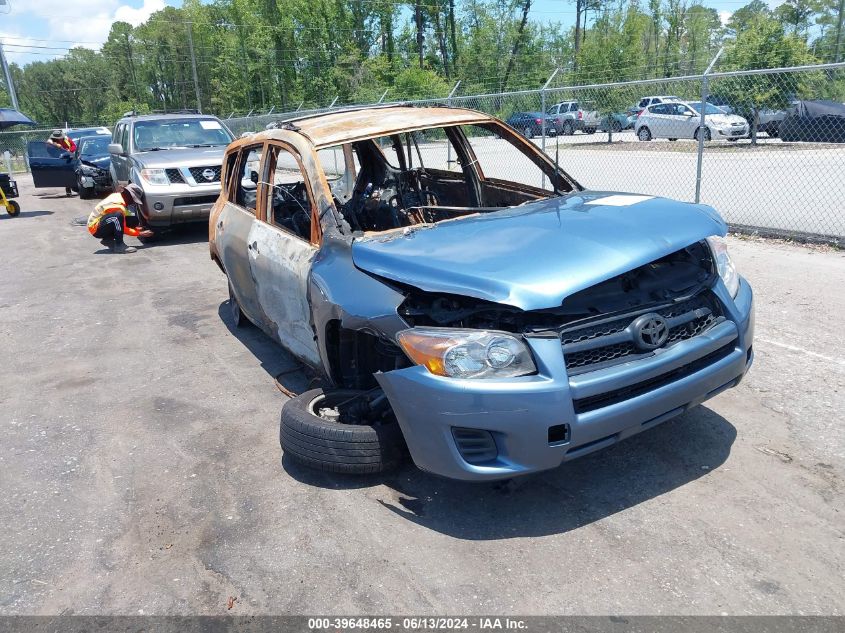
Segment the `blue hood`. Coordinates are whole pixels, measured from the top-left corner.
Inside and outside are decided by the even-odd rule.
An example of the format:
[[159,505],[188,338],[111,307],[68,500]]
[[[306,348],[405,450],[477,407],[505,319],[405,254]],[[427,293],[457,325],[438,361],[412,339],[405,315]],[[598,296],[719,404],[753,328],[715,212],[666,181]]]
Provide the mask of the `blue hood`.
[[[725,235],[727,226],[715,211],[708,206],[683,203],[663,198],[649,198],[624,206],[601,204],[601,199],[625,194],[585,191],[562,198],[553,198],[485,214],[355,239],[352,246],[353,261],[357,267],[373,274],[427,291],[468,296],[514,306],[526,310],[556,307],[569,295],[671,253],[712,235]],[[607,201],[625,202],[619,197]]]

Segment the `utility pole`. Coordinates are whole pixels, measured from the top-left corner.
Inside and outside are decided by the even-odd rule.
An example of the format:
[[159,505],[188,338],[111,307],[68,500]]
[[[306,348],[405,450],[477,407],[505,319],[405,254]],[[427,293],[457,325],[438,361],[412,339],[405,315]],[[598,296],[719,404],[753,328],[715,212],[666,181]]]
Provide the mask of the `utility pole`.
[[841,54],[843,19],[843,13],[845,13],[845,0],[839,0],[838,13],[836,29],[836,42],[835,47],[834,62],[838,62],[841,61],[840,52]]
[[15,110],[19,110],[19,107],[15,90],[8,65],[1,41],[0,43],[0,62],[2,65],[7,87],[12,105]]
[[201,97],[197,71],[196,61],[192,35],[192,22],[187,22],[188,41],[190,50],[194,87],[195,87],[197,108],[198,112],[202,113]]

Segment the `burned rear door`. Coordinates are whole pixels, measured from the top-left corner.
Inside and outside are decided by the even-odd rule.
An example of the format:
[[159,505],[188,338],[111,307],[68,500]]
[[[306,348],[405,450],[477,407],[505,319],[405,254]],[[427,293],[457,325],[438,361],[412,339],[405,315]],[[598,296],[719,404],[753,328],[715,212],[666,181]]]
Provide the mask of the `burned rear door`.
[[235,182],[231,183],[230,196],[216,221],[215,229],[217,249],[234,295],[243,313],[253,322],[260,325],[264,322],[263,313],[259,305],[255,282],[252,275],[249,252],[251,248],[250,235],[254,224],[258,223],[256,213],[258,206],[260,188],[261,159],[263,152],[263,144],[242,148],[238,156],[230,157],[230,160],[237,160],[234,177]]
[[33,179],[33,183],[36,188],[59,187],[72,187],[76,185],[75,168],[76,164],[73,155],[69,152],[44,141],[29,141],[27,145],[27,155]]
[[311,319],[311,313],[307,293],[308,278],[317,248],[311,240],[318,232],[312,230],[317,217],[312,203],[313,197],[299,157],[294,148],[278,142],[271,142],[267,149],[267,178],[265,214],[264,221],[255,221],[249,234],[249,260],[259,303],[265,318],[264,328],[296,357],[314,366],[319,366],[320,360]]

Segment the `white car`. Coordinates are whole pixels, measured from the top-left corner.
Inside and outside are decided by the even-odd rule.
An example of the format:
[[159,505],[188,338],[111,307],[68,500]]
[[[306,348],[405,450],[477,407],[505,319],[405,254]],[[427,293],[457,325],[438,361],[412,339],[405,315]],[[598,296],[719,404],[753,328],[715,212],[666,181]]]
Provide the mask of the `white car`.
[[[651,105],[639,114],[634,126],[635,132],[640,141],[648,141],[654,138],[666,138],[670,140],[685,139],[698,139],[701,125],[701,102],[671,102]],[[748,135],[749,129],[748,122],[742,117],[727,113],[719,107],[705,102],[705,125],[703,129],[703,137],[706,142],[712,139],[725,139],[734,141]]]
[[656,96],[650,96],[644,97],[638,102],[638,106],[640,109],[644,109],[648,106],[661,103],[681,101],[680,97],[668,95],[660,95]]

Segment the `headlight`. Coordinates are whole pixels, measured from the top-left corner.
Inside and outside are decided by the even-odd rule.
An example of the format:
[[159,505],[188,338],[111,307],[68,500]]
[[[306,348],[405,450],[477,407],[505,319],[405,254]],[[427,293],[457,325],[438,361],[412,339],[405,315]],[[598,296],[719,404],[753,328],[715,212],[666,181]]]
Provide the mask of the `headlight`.
[[81,173],[85,175],[94,175],[99,171],[97,168],[87,165],[82,164],[80,168]]
[[735,297],[739,288],[739,276],[730,256],[728,252],[726,240],[718,236],[711,236],[706,239],[709,244],[717,267],[717,272],[724,283],[731,297]]
[[536,368],[529,350],[523,341],[514,336],[501,332],[478,330],[463,330],[447,328],[414,328],[400,331],[397,336],[398,343],[414,363],[425,366],[432,374],[456,378],[502,378],[520,376],[536,372]]
[[165,169],[157,168],[141,169],[141,177],[149,183],[155,185],[168,185],[169,181]]

